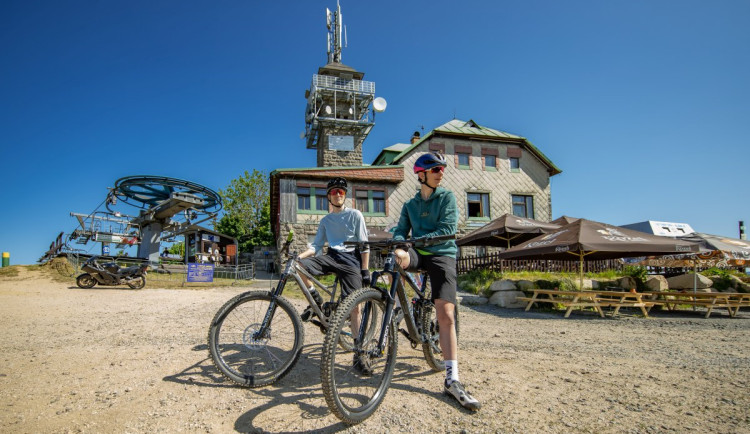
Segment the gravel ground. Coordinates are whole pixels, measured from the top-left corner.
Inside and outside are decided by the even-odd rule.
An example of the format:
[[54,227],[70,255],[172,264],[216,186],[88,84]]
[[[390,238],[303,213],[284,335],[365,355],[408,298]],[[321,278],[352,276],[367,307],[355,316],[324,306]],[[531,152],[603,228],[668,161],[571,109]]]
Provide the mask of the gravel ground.
[[280,382],[261,389],[242,389],[224,380],[208,359],[206,340],[208,325],[216,310],[228,299],[248,288],[130,290],[122,288],[78,289],[73,282],[54,282],[42,271],[22,270],[17,277],[0,277],[0,324],[4,332],[0,338],[0,433],[76,432],[304,432],[561,432],[750,432],[750,332],[750,310],[731,318],[721,309],[705,320],[700,312],[660,312],[645,320],[632,311],[616,319],[602,319],[590,312],[575,312],[566,320],[560,312],[526,312],[489,306],[461,306],[460,373],[462,380],[484,406],[478,413],[467,412],[441,394],[442,374],[432,374],[420,354],[401,339],[395,376],[385,401],[371,418],[352,428],[341,423],[328,411],[321,390],[319,368],[322,336],[315,326],[307,324],[304,353],[291,373]]

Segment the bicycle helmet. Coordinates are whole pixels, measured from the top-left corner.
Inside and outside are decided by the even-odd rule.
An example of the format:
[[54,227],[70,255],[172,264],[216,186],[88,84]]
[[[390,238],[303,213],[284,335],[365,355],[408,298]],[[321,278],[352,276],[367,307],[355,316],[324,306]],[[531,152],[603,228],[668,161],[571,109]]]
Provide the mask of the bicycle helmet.
[[417,159],[413,167],[414,173],[417,173],[429,170],[434,167],[440,166],[445,167],[447,166],[447,162],[444,156],[438,152],[430,152],[424,154]]
[[348,191],[347,185],[347,181],[343,178],[339,177],[335,177],[337,178],[333,178],[328,182],[327,187],[327,193],[330,193],[331,190],[336,188],[340,188],[344,190],[344,191]]

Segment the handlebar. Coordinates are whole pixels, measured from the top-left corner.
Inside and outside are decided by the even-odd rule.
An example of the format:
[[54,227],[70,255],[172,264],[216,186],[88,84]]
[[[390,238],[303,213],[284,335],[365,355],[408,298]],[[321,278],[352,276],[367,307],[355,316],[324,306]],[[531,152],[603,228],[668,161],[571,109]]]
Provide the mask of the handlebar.
[[446,235],[430,237],[419,237],[401,240],[392,239],[376,241],[347,241],[342,244],[349,246],[366,246],[391,249],[397,246],[405,245],[417,247],[425,247],[456,239],[456,234],[449,234],[451,235]]

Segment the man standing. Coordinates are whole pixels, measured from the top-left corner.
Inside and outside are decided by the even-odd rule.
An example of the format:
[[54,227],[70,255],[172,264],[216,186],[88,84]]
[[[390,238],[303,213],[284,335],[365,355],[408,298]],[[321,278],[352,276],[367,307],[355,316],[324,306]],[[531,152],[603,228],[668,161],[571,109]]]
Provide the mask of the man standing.
[[[426,270],[432,287],[432,300],[435,305],[439,329],[439,339],[446,367],[446,378],[444,384],[444,392],[453,397],[464,407],[471,410],[479,410],[481,406],[480,402],[467,393],[459,380],[458,365],[458,352],[454,313],[456,298],[456,261],[457,247],[454,239],[445,242],[418,249],[396,250],[397,260],[403,269],[410,271]],[[413,237],[431,237],[455,234],[457,229],[458,213],[455,195],[440,186],[447,163],[442,155],[436,152],[423,154],[416,161],[413,168],[421,185],[418,193],[403,206],[398,224],[394,232],[394,239],[406,239],[411,231]]]

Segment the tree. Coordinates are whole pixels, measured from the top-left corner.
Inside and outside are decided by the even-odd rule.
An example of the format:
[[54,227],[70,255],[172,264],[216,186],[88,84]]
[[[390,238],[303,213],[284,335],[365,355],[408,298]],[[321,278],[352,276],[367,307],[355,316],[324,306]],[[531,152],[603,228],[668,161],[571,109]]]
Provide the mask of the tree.
[[239,250],[243,252],[250,252],[255,245],[273,245],[270,223],[270,204],[268,178],[267,173],[254,169],[251,175],[247,170],[241,177],[232,180],[226,190],[219,190],[219,194],[224,202],[224,216],[213,226],[216,231],[238,238]]

